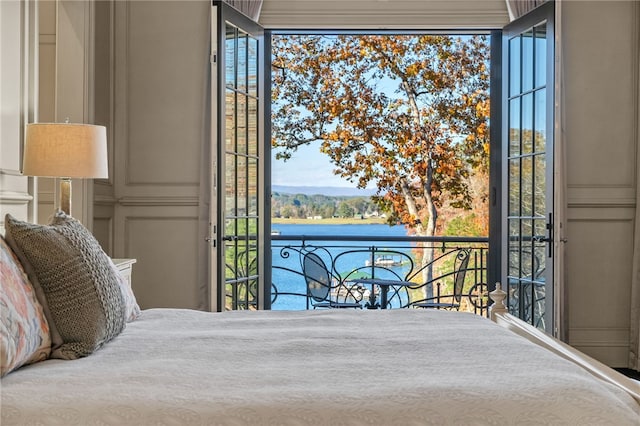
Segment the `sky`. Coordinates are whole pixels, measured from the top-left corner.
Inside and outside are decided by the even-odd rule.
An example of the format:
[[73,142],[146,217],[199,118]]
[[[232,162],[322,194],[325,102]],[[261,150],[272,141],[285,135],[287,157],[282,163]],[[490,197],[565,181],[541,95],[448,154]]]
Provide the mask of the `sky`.
[[319,152],[319,145],[315,144],[300,147],[293,155],[291,159],[286,161],[272,159],[272,184],[289,186],[346,187],[355,188],[355,183],[351,183],[337,176],[332,173],[333,167],[329,160],[328,156]]

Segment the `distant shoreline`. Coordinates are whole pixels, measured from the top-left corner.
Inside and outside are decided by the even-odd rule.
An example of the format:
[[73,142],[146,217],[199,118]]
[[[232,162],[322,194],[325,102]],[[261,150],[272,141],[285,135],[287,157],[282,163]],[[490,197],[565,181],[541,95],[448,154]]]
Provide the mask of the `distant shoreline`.
[[385,219],[383,218],[368,218],[364,219],[352,218],[337,218],[315,219],[291,218],[271,218],[272,225],[283,224],[316,224],[329,225],[360,224],[364,225],[369,224],[386,224]]
[[323,186],[319,187],[313,186],[302,186],[280,185],[273,184],[271,190],[272,193],[280,193],[293,195],[298,194],[302,194],[310,196],[317,195],[322,195],[336,197],[362,197],[369,198],[377,192],[375,188],[360,189],[352,187],[345,187]]

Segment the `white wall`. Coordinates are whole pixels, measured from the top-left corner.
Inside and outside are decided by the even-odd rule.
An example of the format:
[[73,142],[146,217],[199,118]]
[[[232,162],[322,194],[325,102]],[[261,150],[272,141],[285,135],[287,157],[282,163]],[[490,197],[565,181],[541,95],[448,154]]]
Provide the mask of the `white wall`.
[[110,64],[113,77],[114,115],[113,138],[115,142],[114,181],[114,251],[116,256],[138,258],[134,270],[133,288],[142,307],[159,307],[164,306],[194,308],[202,307],[206,303],[199,289],[197,277],[197,244],[205,244],[204,237],[198,237],[198,209],[200,154],[204,132],[204,111],[207,95],[210,2],[206,0],[193,1],[116,1],[113,18],[113,45],[114,59]]
[[568,301],[567,323],[569,344],[611,365],[626,367],[629,347],[630,303],[634,223],[638,177],[637,151],[639,146],[638,119],[640,106],[640,1],[581,2],[566,1],[562,3],[563,65],[565,72],[563,110],[565,116],[567,200],[566,289]]
[[7,213],[24,220],[33,220],[36,214],[36,208],[33,199],[34,185],[33,180],[20,176],[22,158],[21,149],[24,134],[24,125],[36,118],[37,98],[37,88],[36,73],[33,72],[37,63],[37,14],[36,5],[23,3],[17,0],[8,0],[0,2],[0,136],[0,232],[4,232],[4,218]]
[[[38,4],[39,35],[38,42],[39,49],[38,58],[38,122],[56,122],[55,114],[56,72],[56,1],[43,1]],[[51,216],[55,209],[56,181],[50,178],[37,178],[38,192],[37,198],[38,210],[37,223],[48,223]]]
[[96,19],[93,27],[94,65],[94,71],[95,75],[92,83],[94,99],[93,105],[94,123],[105,126],[107,130],[109,175],[108,179],[95,180],[94,185],[93,222],[92,231],[105,250],[115,257],[115,223],[114,219],[116,202],[115,195],[115,175],[118,170],[115,160],[114,115],[114,52],[114,22],[115,6],[113,2],[100,0],[94,3],[95,16],[100,18]]

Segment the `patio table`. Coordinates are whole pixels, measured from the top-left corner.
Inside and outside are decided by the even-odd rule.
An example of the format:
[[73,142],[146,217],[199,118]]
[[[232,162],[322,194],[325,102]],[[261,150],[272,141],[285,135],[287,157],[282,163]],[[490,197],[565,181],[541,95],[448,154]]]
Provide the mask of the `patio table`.
[[[387,309],[389,287],[407,287],[417,284],[410,281],[369,278],[356,278],[348,281],[355,283],[367,285],[371,285],[371,289],[369,301],[365,306],[369,309]],[[374,286],[378,286],[380,289],[380,303],[376,303],[376,294],[374,290]]]

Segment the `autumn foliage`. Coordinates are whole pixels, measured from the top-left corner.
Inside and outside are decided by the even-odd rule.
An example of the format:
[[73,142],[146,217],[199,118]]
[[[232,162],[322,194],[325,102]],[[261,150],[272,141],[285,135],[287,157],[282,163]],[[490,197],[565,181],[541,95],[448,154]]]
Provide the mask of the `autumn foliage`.
[[489,138],[489,48],[486,36],[410,35],[351,35],[331,36],[309,35],[283,35],[273,37],[273,90],[272,145],[278,159],[287,159],[300,145],[316,143],[335,165],[334,172],[362,188],[374,183],[378,193],[372,198],[380,209],[389,213],[389,223],[405,223],[419,235],[434,235],[443,224],[438,222],[439,209],[471,208],[474,201],[469,177],[474,173],[487,174]]

